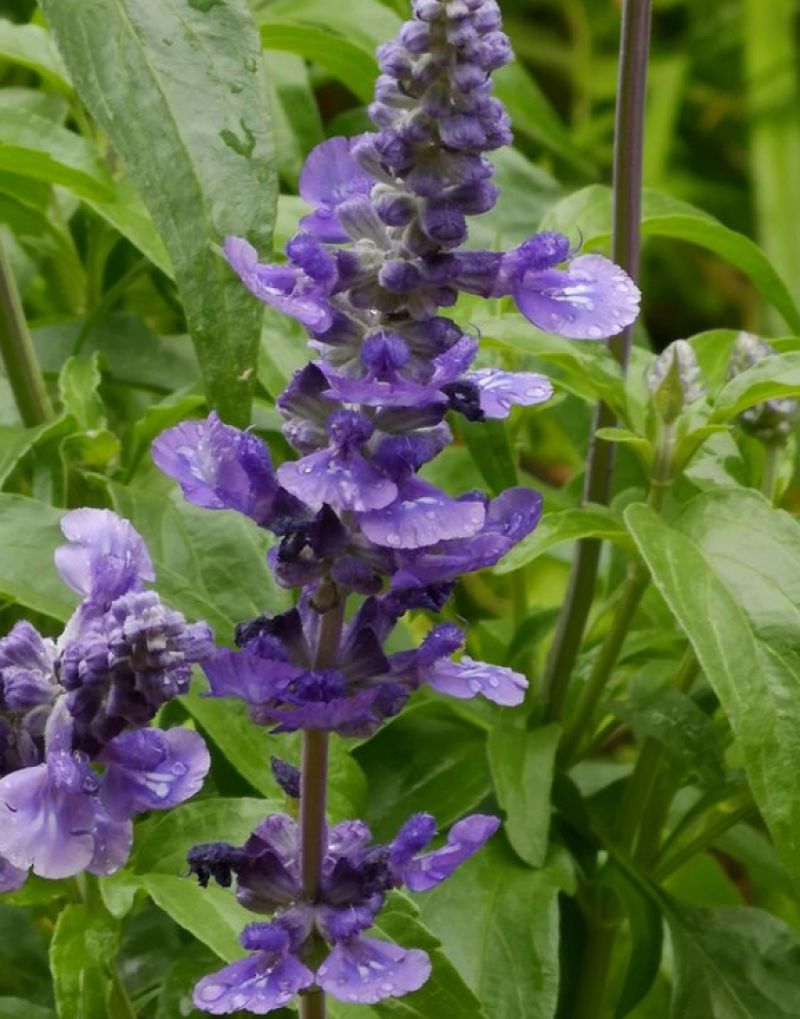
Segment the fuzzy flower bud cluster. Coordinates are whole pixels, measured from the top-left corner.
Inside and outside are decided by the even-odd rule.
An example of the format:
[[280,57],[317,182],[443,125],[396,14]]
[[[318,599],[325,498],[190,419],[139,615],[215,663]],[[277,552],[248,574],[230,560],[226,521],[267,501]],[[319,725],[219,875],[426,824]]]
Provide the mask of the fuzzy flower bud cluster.
[[707,386],[691,345],[686,340],[677,340],[668,346],[655,360],[649,369],[646,381],[652,397],[653,406],[657,414],[667,424],[672,424],[685,410],[704,396],[707,391]]
[[30,623],[20,621],[0,643],[0,892],[22,885],[29,871],[48,878],[64,878],[86,870],[103,876],[114,872],[126,862],[132,839],[131,818],[139,812],[172,808],[197,792],[210,765],[208,751],[198,734],[184,729],[166,731],[148,727],[161,706],[188,688],[192,666],[209,658],[213,650],[212,633],[204,623],[188,624],[180,614],[167,608],[143,583],[155,579],[152,564],[143,540],[127,521],[106,510],[80,509],[64,516],[61,527],[69,543],[56,550],[56,564],[62,579],[83,597],[58,642],[42,637]]

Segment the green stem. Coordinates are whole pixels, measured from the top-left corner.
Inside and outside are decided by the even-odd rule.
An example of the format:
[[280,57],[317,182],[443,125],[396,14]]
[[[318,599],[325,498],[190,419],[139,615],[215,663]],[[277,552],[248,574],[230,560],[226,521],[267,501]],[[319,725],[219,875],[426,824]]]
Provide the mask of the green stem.
[[604,639],[584,689],[566,727],[560,751],[564,762],[572,762],[594,718],[595,712],[620,653],[629,629],[649,581],[649,574],[638,564],[633,569],[625,584],[619,607],[612,624]]
[[53,411],[27,326],[20,297],[9,261],[0,237],[0,351],[7,375],[22,421],[26,426],[31,427],[44,423],[53,418]]
[[774,504],[776,500],[777,485],[785,444],[781,441],[764,445],[764,460],[761,484],[761,491],[770,502]]
[[683,848],[660,862],[651,875],[654,881],[661,883],[695,857],[710,847],[727,831],[754,815],[757,811],[755,804],[751,802],[722,817],[712,826],[703,832]]
[[[623,849],[632,850],[636,846],[637,834],[640,830],[644,832],[649,825],[655,824],[659,831],[648,835],[649,840],[660,838],[660,823],[650,815],[645,822],[644,817],[655,811],[655,806],[649,802],[666,754],[666,747],[659,741],[648,738],[645,742],[626,791],[622,806],[618,828],[618,841]],[[677,672],[673,686],[679,692],[688,693],[695,681],[699,672],[699,665],[693,649],[689,648],[685,654]]]
[[[641,203],[646,82],[650,40],[651,0],[624,0],[617,100],[613,185],[614,205],[612,250],[614,261],[636,280],[639,268]],[[542,689],[546,719],[553,720],[561,717],[569,683],[579,652],[593,600],[602,544],[594,539],[585,539],[578,544],[570,575],[569,587],[544,674]],[[597,430],[615,424],[615,414],[602,402],[597,409],[587,465],[584,500],[607,505],[610,499],[613,462],[613,445],[596,439]],[[625,373],[627,369],[633,332],[630,326],[609,342],[609,349]]]
[[81,351],[97,324],[108,314],[125,291],[137,280],[148,271],[150,264],[147,259],[142,259],[137,263],[99,298],[93,309],[86,316],[73,346],[72,355],[77,356]]
[[[317,901],[320,892],[326,845],[326,815],[329,737],[327,731],[307,730],[303,734],[303,758],[302,762],[300,810],[302,887],[305,900],[311,902]],[[322,614],[314,664],[316,669],[325,669],[334,665],[340,644],[346,602],[334,585],[325,585],[324,594],[332,599],[330,607]],[[326,1019],[326,1005],[324,992],[317,988],[303,995],[300,1000],[301,1019]]]

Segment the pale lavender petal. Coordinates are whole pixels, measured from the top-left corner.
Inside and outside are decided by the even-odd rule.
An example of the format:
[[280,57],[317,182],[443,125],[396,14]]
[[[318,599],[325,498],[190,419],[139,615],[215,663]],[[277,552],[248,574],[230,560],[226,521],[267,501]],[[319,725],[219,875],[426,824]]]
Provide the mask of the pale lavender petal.
[[87,777],[81,767],[66,753],[50,754],[48,763],[16,771],[0,779],[0,854],[16,867],[33,869],[40,876],[54,879],[73,876],[87,867],[93,859],[95,848],[93,833],[95,824],[96,800],[91,790],[84,791],[83,784]]
[[267,659],[245,648],[239,651],[225,648],[219,649],[212,660],[202,665],[210,683],[210,697],[238,697],[252,706],[262,705],[269,702],[303,674],[303,669],[290,664]]
[[325,395],[347,403],[360,404],[364,406],[377,406],[410,408],[432,404],[443,404],[447,402],[436,386],[420,385],[400,378],[391,381],[368,378],[352,378],[331,370],[328,366],[320,363],[330,386],[325,391]]
[[505,667],[475,661],[465,654],[458,663],[447,660],[438,660],[425,674],[425,679],[429,685],[440,692],[459,699],[470,699],[478,695],[482,695],[493,702],[503,706],[516,706],[523,702],[528,685],[528,681],[523,675]]
[[478,351],[478,339],[464,334],[450,349],[433,359],[433,373],[430,380],[430,385],[437,387],[456,381],[467,369],[475,358]]
[[87,869],[90,873],[105,877],[115,873],[125,865],[128,859],[133,840],[133,825],[130,820],[114,821],[104,809],[98,808],[95,819],[95,825],[93,830],[95,849],[92,860]]
[[337,944],[317,972],[317,982],[324,991],[338,1000],[361,1004],[374,1004],[387,998],[400,997],[418,990],[430,977],[431,963],[426,953],[417,949],[404,949],[391,943],[353,936],[349,941]]
[[317,332],[323,332],[332,326],[333,317],[324,288],[314,282],[301,270],[289,266],[267,265],[260,263],[255,249],[243,238],[227,237],[224,244],[224,256],[246,286],[256,297],[280,311],[297,319],[307,327]]
[[463,863],[479,851],[488,840],[499,828],[500,822],[497,818],[485,815],[472,815],[455,824],[448,834],[447,843],[444,847],[413,859],[403,868],[403,881],[411,891],[420,892],[428,891],[445,880]]
[[0,856],[0,893],[11,892],[15,891],[22,887],[27,879],[28,875],[28,870],[15,867],[7,860]]
[[61,520],[61,529],[70,544],[57,548],[55,554],[56,567],[63,580],[76,591],[95,602],[108,603],[134,590],[141,590],[143,581],[155,581],[153,565],[143,539],[128,521],[107,510],[84,508],[67,513]]
[[401,549],[415,549],[434,545],[443,540],[469,537],[477,533],[484,524],[486,512],[483,503],[456,500],[418,478],[412,477],[400,484],[397,499],[385,508],[360,516],[359,523],[363,534],[378,545]]
[[535,325],[545,331],[576,339],[599,339],[616,335],[635,320],[639,313],[640,292],[631,279],[614,263],[599,255],[584,255],[575,259],[566,270],[529,271],[513,282],[513,296],[521,312]]
[[349,855],[365,848],[371,840],[372,836],[370,830],[362,820],[347,820],[335,825],[328,833],[328,847],[325,861],[330,864],[341,858]]
[[530,406],[547,401],[553,395],[553,386],[545,376],[527,372],[507,372],[496,369],[487,368],[468,373],[463,377],[465,381],[472,382],[478,387],[481,411],[489,418],[507,418],[513,405]]
[[299,188],[301,197],[310,205],[333,208],[348,198],[358,194],[369,194],[374,181],[361,167],[351,153],[351,144],[357,140],[344,137],[333,137],[316,146],[308,156],[300,177]]
[[170,809],[189,799],[199,791],[210,766],[210,756],[204,741],[198,733],[186,728],[175,728],[170,730],[146,729],[127,731],[113,739],[103,750],[100,759],[106,766],[100,794],[103,805],[114,820],[122,821],[139,812]]
[[225,1015],[237,1012],[247,1012],[257,1015],[264,1015],[284,1007],[299,991],[308,987],[314,982],[313,972],[291,955],[285,958],[269,953],[256,953],[227,966],[220,971],[204,978],[196,985],[193,997],[195,1007],[202,1011],[216,1015]]
[[0,640],[0,702],[5,701],[5,706],[13,711],[26,710],[52,702],[58,690],[55,673],[56,647],[54,641],[42,637],[30,623],[23,620],[16,623],[7,636]]
[[397,494],[397,488],[393,482],[386,478],[357,453],[342,457],[332,450],[321,450],[298,461],[286,462],[277,470],[280,483],[293,495],[315,508],[328,503],[335,510],[351,510],[359,512],[382,508],[392,502]]

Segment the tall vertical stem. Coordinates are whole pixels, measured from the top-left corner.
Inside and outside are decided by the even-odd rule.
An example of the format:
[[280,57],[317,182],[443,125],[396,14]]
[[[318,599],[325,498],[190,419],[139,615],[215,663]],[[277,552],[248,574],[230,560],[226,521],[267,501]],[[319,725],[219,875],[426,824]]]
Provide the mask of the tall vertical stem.
[[[613,259],[636,281],[639,272],[641,203],[645,106],[651,18],[651,0],[624,0],[617,98],[614,169]],[[573,563],[568,590],[544,675],[543,692],[546,716],[553,719],[561,716],[570,679],[579,651],[592,603],[600,559],[601,543],[591,538],[579,543]],[[610,500],[613,446],[596,438],[597,430],[614,424],[614,413],[602,402],[596,412],[587,464],[584,500],[606,505]],[[622,369],[626,372],[632,339],[631,326],[610,341],[609,348]]]
[[[306,900],[312,902],[319,897],[326,846],[326,815],[329,737],[327,732],[316,730],[306,730],[303,735],[303,753],[301,777],[300,819],[301,833],[301,865],[303,894]],[[325,669],[334,665],[339,647],[344,619],[345,598],[332,586],[333,605],[321,617],[320,629],[314,664],[316,669]],[[325,993],[318,989],[301,996],[301,1019],[326,1019]]]
[[29,427],[44,423],[54,416],[41,371],[36,358],[13,273],[1,237],[0,239],[0,351],[10,385],[23,423]]

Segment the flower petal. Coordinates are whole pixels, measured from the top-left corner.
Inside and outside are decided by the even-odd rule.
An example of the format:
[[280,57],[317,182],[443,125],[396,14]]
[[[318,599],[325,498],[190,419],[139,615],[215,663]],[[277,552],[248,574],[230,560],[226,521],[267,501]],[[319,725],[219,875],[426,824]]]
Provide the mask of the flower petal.
[[527,372],[508,372],[488,368],[465,374],[464,380],[474,383],[478,388],[481,409],[487,418],[507,418],[513,405],[530,406],[545,402],[552,396],[553,390],[552,384],[545,376]]
[[111,741],[99,757],[107,766],[101,789],[101,800],[113,820],[122,821],[141,811],[170,809],[189,799],[199,791],[210,766],[210,756],[204,741],[198,733],[186,728],[176,728],[171,730],[145,729],[126,731]]
[[403,880],[407,887],[413,892],[423,892],[429,890],[448,878],[463,863],[479,851],[488,840],[499,828],[500,822],[497,818],[485,815],[472,815],[455,824],[449,832],[446,846],[432,852],[412,859],[403,869]]
[[523,702],[528,683],[525,677],[509,668],[475,661],[465,654],[458,663],[447,660],[438,660],[425,674],[425,680],[437,691],[459,699],[470,699],[480,694],[497,704],[505,706],[516,706]]
[[92,793],[81,788],[82,770],[70,755],[63,752],[49,755],[48,763],[16,771],[0,779],[0,854],[16,867],[25,868],[32,867],[35,873],[43,877],[57,879],[76,875],[91,863],[95,849],[94,832],[97,800]]
[[640,292],[631,279],[614,263],[599,255],[584,255],[575,259],[566,270],[528,271],[513,283],[513,296],[521,312],[535,325],[545,331],[576,339],[599,339],[616,335],[635,320],[639,313]]
[[14,866],[7,860],[0,856],[0,893],[16,891],[23,886],[28,876],[28,871]]
[[237,697],[252,706],[267,704],[284,690],[288,684],[303,674],[303,669],[288,663],[271,660],[245,648],[239,651],[225,648],[218,650],[213,659],[202,666],[211,685],[210,697]]
[[391,943],[353,936],[348,941],[337,944],[317,971],[317,983],[327,993],[341,1001],[363,1004],[374,1004],[387,998],[404,996],[417,990],[427,981],[431,971],[431,963],[426,953],[417,949],[404,949]]
[[359,512],[382,508],[392,502],[398,493],[394,483],[385,477],[356,452],[342,457],[333,450],[321,450],[295,462],[285,462],[278,470],[278,476],[281,483],[291,494],[312,506],[318,507],[325,503],[337,510],[351,510]]
[[115,873],[123,867],[128,859],[133,839],[133,826],[130,820],[116,821],[103,809],[99,808],[96,813],[94,832],[95,851],[91,862],[87,868],[92,873],[99,876],[108,876]]
[[94,601],[108,604],[131,591],[141,589],[142,581],[155,581],[153,565],[143,539],[128,521],[107,510],[84,508],[67,513],[61,520],[61,530],[70,543],[55,550],[56,567],[62,579],[76,591]]
[[193,997],[195,1008],[216,1015],[225,1015],[241,1011],[246,1011],[256,1015],[263,1015],[284,1007],[301,990],[310,986],[315,981],[312,972],[298,960],[290,955],[282,959],[272,954],[259,952],[237,961],[217,972],[202,979],[195,987]]
[[427,547],[445,540],[470,537],[478,532],[484,524],[486,512],[482,502],[455,500],[415,476],[400,483],[397,499],[387,507],[360,516],[359,523],[363,534],[377,545],[394,548],[413,549]]

